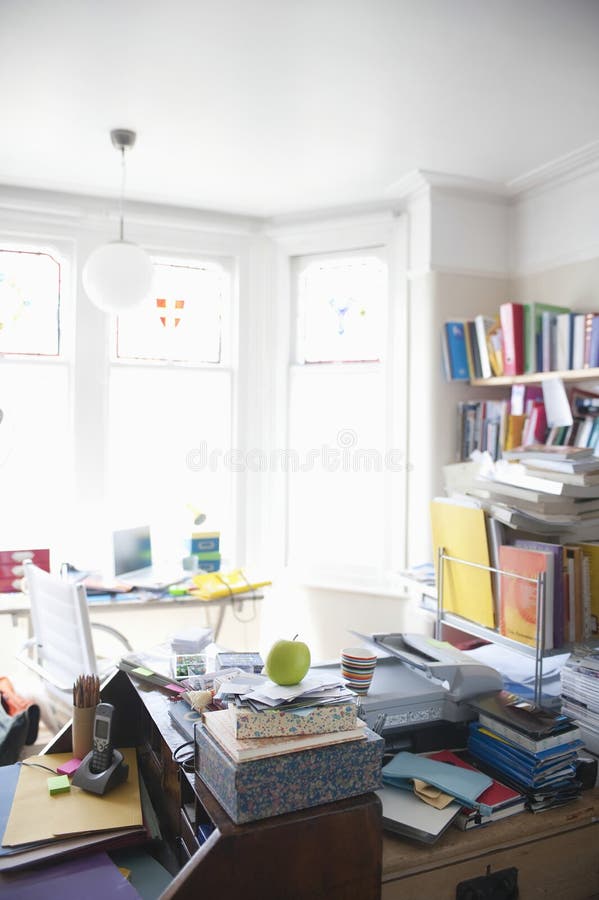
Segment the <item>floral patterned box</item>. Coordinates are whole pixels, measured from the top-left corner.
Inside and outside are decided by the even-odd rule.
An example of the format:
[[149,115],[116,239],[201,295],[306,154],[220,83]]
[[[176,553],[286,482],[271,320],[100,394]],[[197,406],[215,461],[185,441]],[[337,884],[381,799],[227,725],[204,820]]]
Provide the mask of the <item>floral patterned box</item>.
[[346,703],[317,706],[304,714],[298,714],[290,710],[270,709],[258,712],[241,707],[230,706],[236,731],[236,737],[240,739],[258,738],[304,734],[317,734],[351,730],[357,728],[357,707],[355,701],[351,700]]
[[235,764],[206,731],[202,725],[196,727],[196,773],[211,791],[235,823],[239,824],[343,799],[378,789],[381,785],[381,771],[384,741],[380,736],[366,729],[366,739],[314,748]]

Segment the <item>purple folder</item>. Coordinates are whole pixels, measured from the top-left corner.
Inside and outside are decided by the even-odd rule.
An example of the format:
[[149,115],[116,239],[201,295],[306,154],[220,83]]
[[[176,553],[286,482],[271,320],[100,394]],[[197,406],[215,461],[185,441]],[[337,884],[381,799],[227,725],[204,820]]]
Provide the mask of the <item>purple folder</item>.
[[45,866],[36,869],[0,875],[0,897],[9,897],[13,900],[48,900],[48,898],[60,898],[60,900],[108,900],[141,900],[140,894],[136,890],[122,874],[106,853],[101,852],[78,857],[72,860]]

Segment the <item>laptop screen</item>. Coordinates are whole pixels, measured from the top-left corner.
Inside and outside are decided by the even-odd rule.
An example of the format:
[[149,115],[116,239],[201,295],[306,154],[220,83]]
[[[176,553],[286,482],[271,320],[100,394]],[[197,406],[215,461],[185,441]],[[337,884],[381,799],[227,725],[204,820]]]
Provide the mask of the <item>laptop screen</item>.
[[152,557],[150,533],[150,526],[140,526],[133,528],[125,529],[113,532],[114,568],[115,577],[142,569],[152,567]]

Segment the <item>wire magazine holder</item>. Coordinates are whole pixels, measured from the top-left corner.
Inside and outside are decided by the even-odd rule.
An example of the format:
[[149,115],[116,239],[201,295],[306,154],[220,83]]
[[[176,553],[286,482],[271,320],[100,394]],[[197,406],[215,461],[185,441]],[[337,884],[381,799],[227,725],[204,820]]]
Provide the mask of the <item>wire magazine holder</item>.
[[[534,578],[448,555],[443,547],[438,547],[438,592],[435,627],[435,637],[441,640],[443,624],[448,625],[462,631],[527,655],[535,655],[534,701],[537,706],[542,706],[542,693],[543,661],[546,654],[545,643],[546,601],[546,580],[544,571]],[[500,634],[496,629],[492,629],[453,613],[444,610],[444,567],[446,562],[467,566],[501,576],[505,576],[527,582],[536,586],[536,606],[535,645],[532,646]]]

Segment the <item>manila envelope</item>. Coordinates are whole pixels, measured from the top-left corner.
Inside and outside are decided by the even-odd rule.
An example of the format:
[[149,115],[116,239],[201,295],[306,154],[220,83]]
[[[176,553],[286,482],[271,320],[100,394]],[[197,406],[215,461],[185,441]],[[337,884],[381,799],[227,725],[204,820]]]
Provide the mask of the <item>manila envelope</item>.
[[[135,748],[120,749],[129,768],[128,780],[101,797],[72,786],[68,792],[50,795],[46,782],[53,774],[46,769],[22,764],[13,803],[2,842],[3,846],[11,847],[30,842],[64,838],[69,835],[138,826],[143,824],[136,753]],[[53,770],[72,759],[72,754],[61,753],[26,758],[25,763],[38,763]]]

